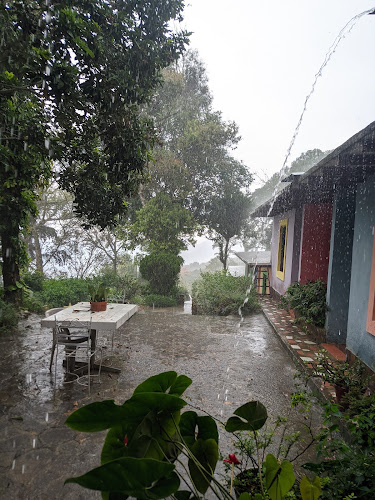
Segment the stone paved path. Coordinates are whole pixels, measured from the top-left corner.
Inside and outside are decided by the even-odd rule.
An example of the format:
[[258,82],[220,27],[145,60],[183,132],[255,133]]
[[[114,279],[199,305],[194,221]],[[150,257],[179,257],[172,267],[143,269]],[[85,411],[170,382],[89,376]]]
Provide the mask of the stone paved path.
[[[298,326],[286,310],[280,309],[278,307],[277,301],[269,296],[261,298],[263,312],[283,344],[293,359],[297,366],[299,366],[306,372],[311,374],[316,365],[317,353],[322,350],[326,351],[333,361],[345,361],[345,355],[338,347],[333,344],[324,343],[320,344],[312,340],[308,333]],[[335,395],[334,387],[327,383],[323,383],[319,378],[312,379],[316,388],[321,392],[323,397],[333,399]]]
[[[66,417],[75,409],[95,400],[112,399],[119,403],[130,397],[135,387],[146,378],[159,372],[173,369],[192,378],[193,383],[186,393],[187,401],[225,421],[236,407],[250,400],[261,400],[266,406],[271,418],[287,414],[289,407],[289,398],[294,389],[295,366],[262,313],[246,318],[241,324],[237,318],[223,318],[186,315],[181,307],[166,310],[143,310],[136,314],[115,336],[115,348],[109,360],[122,370],[120,375],[103,374],[102,379],[89,396],[86,389],[76,384],[63,385],[63,367],[58,365],[58,381],[56,389],[48,369],[51,344],[51,332],[40,328],[40,317],[33,315],[21,322],[21,333],[14,338],[0,338],[0,346],[2,354],[0,397],[1,402],[0,419],[0,497],[9,500],[74,500],[99,499],[100,495],[73,485],[64,485],[64,480],[69,476],[81,474],[99,464],[101,447],[106,433],[84,434],[71,431],[64,424]],[[231,437],[221,431],[220,448],[224,456],[233,451]],[[101,341],[109,353],[112,338],[101,335]],[[291,422],[295,424],[299,415],[292,415]]]

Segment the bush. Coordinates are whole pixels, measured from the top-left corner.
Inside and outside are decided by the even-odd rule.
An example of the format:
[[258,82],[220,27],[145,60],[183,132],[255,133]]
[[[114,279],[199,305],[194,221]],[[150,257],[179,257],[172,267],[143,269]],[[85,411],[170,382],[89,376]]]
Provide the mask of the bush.
[[9,334],[13,332],[17,328],[19,317],[19,313],[17,308],[13,304],[5,303],[0,297],[0,334]]
[[40,300],[49,307],[61,307],[70,303],[73,304],[82,301],[89,301],[89,297],[88,286],[89,280],[74,278],[69,278],[65,279],[57,279],[45,280],[43,286],[43,291],[35,294],[36,298]]
[[43,290],[43,283],[45,279],[45,277],[43,273],[37,270],[33,271],[28,271],[24,273],[22,273],[22,279],[26,286],[36,293],[36,291],[38,292]]
[[202,273],[200,278],[193,283],[192,290],[192,296],[194,305],[195,305],[197,314],[204,314],[226,316],[230,314],[239,314],[239,309],[241,306],[241,313],[245,315],[260,310],[259,300],[255,290],[250,285],[250,279],[247,277],[239,277],[233,276],[224,271],[219,271],[212,273]]
[[168,296],[175,294],[178,276],[183,261],[182,257],[176,255],[168,252],[163,251],[161,252],[154,252],[142,259],[140,263],[140,271],[143,277],[149,281],[150,292],[153,294]]
[[144,297],[144,301],[145,305],[149,306],[160,307],[169,307],[176,306],[177,302],[176,298],[169,296],[164,296],[155,294],[151,294]]
[[280,306],[286,310],[291,309],[297,311],[300,315],[300,319],[320,327],[324,327],[325,323],[327,307],[326,300],[326,296],[327,284],[319,280],[315,280],[306,284],[301,284],[297,282],[290,285],[285,294],[280,300]]
[[34,294],[31,290],[28,294],[25,293],[23,294],[22,307],[25,310],[39,314],[44,313],[42,312],[46,309],[38,294]]

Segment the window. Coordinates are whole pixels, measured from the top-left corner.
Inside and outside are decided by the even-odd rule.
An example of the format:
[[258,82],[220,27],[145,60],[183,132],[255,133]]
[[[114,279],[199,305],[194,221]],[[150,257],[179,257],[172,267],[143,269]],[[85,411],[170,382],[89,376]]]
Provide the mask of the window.
[[375,335],[375,236],[374,239],[372,257],[371,273],[370,280],[369,294],[368,309],[367,318],[366,329],[370,334]]
[[277,262],[276,277],[284,281],[285,273],[286,250],[287,242],[287,237],[288,219],[284,219],[280,221],[279,230],[279,234],[278,253]]

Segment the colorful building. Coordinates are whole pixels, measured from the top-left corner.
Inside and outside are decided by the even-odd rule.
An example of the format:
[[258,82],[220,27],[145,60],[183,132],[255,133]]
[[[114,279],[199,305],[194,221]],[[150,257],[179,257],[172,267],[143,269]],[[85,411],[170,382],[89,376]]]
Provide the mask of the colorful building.
[[326,324],[327,341],[345,345],[349,357],[358,357],[375,371],[375,252],[374,239],[375,217],[375,121],[336,149],[305,173],[294,174],[283,180],[290,183],[276,198],[268,201],[253,212],[253,217],[273,217],[273,228],[271,252],[271,274],[270,285],[271,293],[277,295],[284,294],[290,284],[296,281],[304,283],[318,279],[327,282],[327,303],[329,308]]

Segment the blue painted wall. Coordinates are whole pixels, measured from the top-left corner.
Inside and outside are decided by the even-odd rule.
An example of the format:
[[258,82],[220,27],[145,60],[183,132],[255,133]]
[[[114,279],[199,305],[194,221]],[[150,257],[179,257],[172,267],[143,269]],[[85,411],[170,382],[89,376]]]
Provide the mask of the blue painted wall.
[[372,369],[375,370],[375,337],[366,331],[366,325],[369,291],[372,253],[374,237],[375,213],[375,176],[370,176],[364,184],[359,184],[357,190],[355,224],[354,228],[351,283],[347,332],[347,348],[358,357]]
[[328,342],[339,343],[346,343],[350,289],[350,285],[352,261],[352,253],[356,203],[356,187],[349,189],[343,185],[341,190],[336,193],[333,206],[329,263],[327,289],[327,301],[329,309],[327,313],[326,329]]

